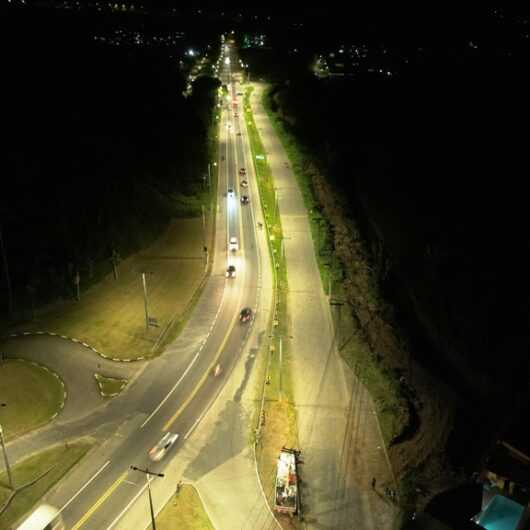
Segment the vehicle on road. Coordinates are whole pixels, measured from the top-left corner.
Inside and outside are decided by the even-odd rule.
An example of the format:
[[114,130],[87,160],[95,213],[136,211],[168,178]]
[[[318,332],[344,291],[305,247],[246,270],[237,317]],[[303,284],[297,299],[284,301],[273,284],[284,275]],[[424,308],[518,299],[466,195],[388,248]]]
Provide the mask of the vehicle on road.
[[237,112],[235,115],[234,113],[234,117],[237,118],[238,116]]
[[241,176],[245,176],[246,174],[246,169],[243,167],[239,169],[239,175]]
[[248,187],[248,181],[246,179],[242,179],[240,182],[240,186],[243,187]]
[[237,132],[236,136],[237,134],[237,136],[241,136],[241,132]]
[[238,241],[237,237],[233,236],[231,236],[229,242],[229,250],[232,251],[238,251],[239,249]]
[[179,437],[179,435],[175,433],[167,432],[162,438],[149,452],[149,458],[153,461],[160,461],[166,454],[171,447],[172,447]]
[[21,525],[17,527],[17,530],[65,530],[65,526],[61,515],[58,509],[48,504],[42,504],[35,510],[31,514]]
[[246,307],[241,310],[240,315],[240,322],[244,323],[249,322],[252,318],[253,313],[251,308],[247,307]]
[[236,267],[233,265],[229,265],[227,268],[226,272],[225,274],[226,278],[235,278],[236,276]]
[[240,200],[242,204],[248,204],[249,202],[249,197],[246,195],[242,195]]
[[222,371],[222,368],[220,364],[218,363],[215,367],[214,371],[213,372],[214,377],[216,377],[220,375]]
[[234,189],[232,188],[228,188],[227,192],[227,196],[230,198],[233,198],[235,196]]

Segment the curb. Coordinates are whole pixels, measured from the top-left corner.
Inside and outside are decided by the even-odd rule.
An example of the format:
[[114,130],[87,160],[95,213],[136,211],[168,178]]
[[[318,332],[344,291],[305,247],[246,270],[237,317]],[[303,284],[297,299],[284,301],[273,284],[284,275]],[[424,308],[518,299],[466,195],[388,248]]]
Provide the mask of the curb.
[[87,343],[79,339],[63,335],[53,332],[43,331],[29,332],[25,331],[27,332],[13,333],[2,337],[7,340],[7,339],[23,337],[30,336],[41,336],[43,335],[55,337],[75,343],[79,344],[88,349],[92,351],[101,357],[105,359],[110,360],[116,362],[122,362],[126,363],[140,361],[145,360],[144,356],[136,358],[130,359],[123,359],[111,357],[99,351],[95,348],[91,346]]
[[[119,395],[128,384],[128,380],[124,379],[109,377],[102,376],[102,375],[94,372],[94,376],[98,385],[99,392],[102,397],[115,397]],[[107,380],[119,381],[123,382],[119,391],[119,392],[112,393],[110,394],[103,392],[101,379],[103,378]]]

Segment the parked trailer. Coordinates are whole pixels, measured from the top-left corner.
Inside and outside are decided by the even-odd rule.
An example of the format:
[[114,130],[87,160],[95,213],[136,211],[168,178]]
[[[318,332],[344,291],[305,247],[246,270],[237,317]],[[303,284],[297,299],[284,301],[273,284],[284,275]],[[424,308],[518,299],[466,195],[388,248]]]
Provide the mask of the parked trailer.
[[280,453],[277,464],[277,469],[275,495],[275,511],[279,513],[286,513],[292,515],[297,514],[299,507],[299,491],[298,484],[299,482],[297,468],[297,460],[299,452],[293,449],[283,448]]

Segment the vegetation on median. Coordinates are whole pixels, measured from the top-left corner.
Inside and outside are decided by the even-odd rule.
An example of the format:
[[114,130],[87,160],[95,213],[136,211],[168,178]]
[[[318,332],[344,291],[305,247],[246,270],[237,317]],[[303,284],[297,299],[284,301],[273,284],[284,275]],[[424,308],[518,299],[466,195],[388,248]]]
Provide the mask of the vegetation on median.
[[184,530],[213,530],[213,526],[210,521],[205,511],[201,500],[195,488],[191,485],[183,484],[175,495],[174,499],[170,499],[166,505],[156,517],[157,528],[160,530],[168,530],[177,528]]
[[[260,199],[265,219],[273,275],[274,289],[273,299],[274,309],[272,318],[270,339],[262,345],[263,373],[262,404],[261,417],[255,417],[257,426],[253,439],[261,482],[268,500],[272,504],[275,492],[276,463],[282,447],[298,447],[298,441],[296,415],[292,394],[289,348],[287,333],[287,292],[288,278],[282,240],[283,236],[273,178],[259,134],[255,124],[249,101],[253,89],[250,87],[245,90],[244,103],[245,120],[260,194]],[[283,528],[294,528],[295,522],[288,518],[279,518]]]
[[[8,479],[5,471],[0,474],[0,528],[8,528],[31,510],[48,491],[89,451],[93,444],[87,441],[80,441],[70,444],[62,444],[39,453],[28,458],[16,465],[12,469],[13,482],[17,491],[14,495],[8,486]],[[2,510],[8,502],[7,508]]]
[[1,402],[8,404],[0,410],[0,422],[3,427],[5,435],[8,440],[43,425],[51,420],[60,410],[64,402],[64,388],[59,378],[47,369],[34,363],[20,359],[8,359],[0,362],[0,390]]

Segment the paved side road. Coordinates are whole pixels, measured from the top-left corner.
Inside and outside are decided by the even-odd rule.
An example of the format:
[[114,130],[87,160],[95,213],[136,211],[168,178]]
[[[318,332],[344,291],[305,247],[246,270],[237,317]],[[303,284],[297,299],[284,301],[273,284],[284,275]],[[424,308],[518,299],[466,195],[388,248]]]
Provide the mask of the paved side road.
[[307,528],[381,530],[391,529],[395,518],[394,507],[372,489],[372,477],[381,483],[391,480],[391,473],[387,465],[382,440],[371,399],[365,388],[356,380],[338,354],[334,342],[334,333],[329,304],[322,288],[311,236],[308,214],[285,152],[262,106],[263,84],[254,84],[255,89],[251,98],[251,105],[278,191],[279,208],[284,234],[289,286],[288,303],[291,321],[291,347],[294,395],[297,414],[300,445],[304,459],[302,500]]

